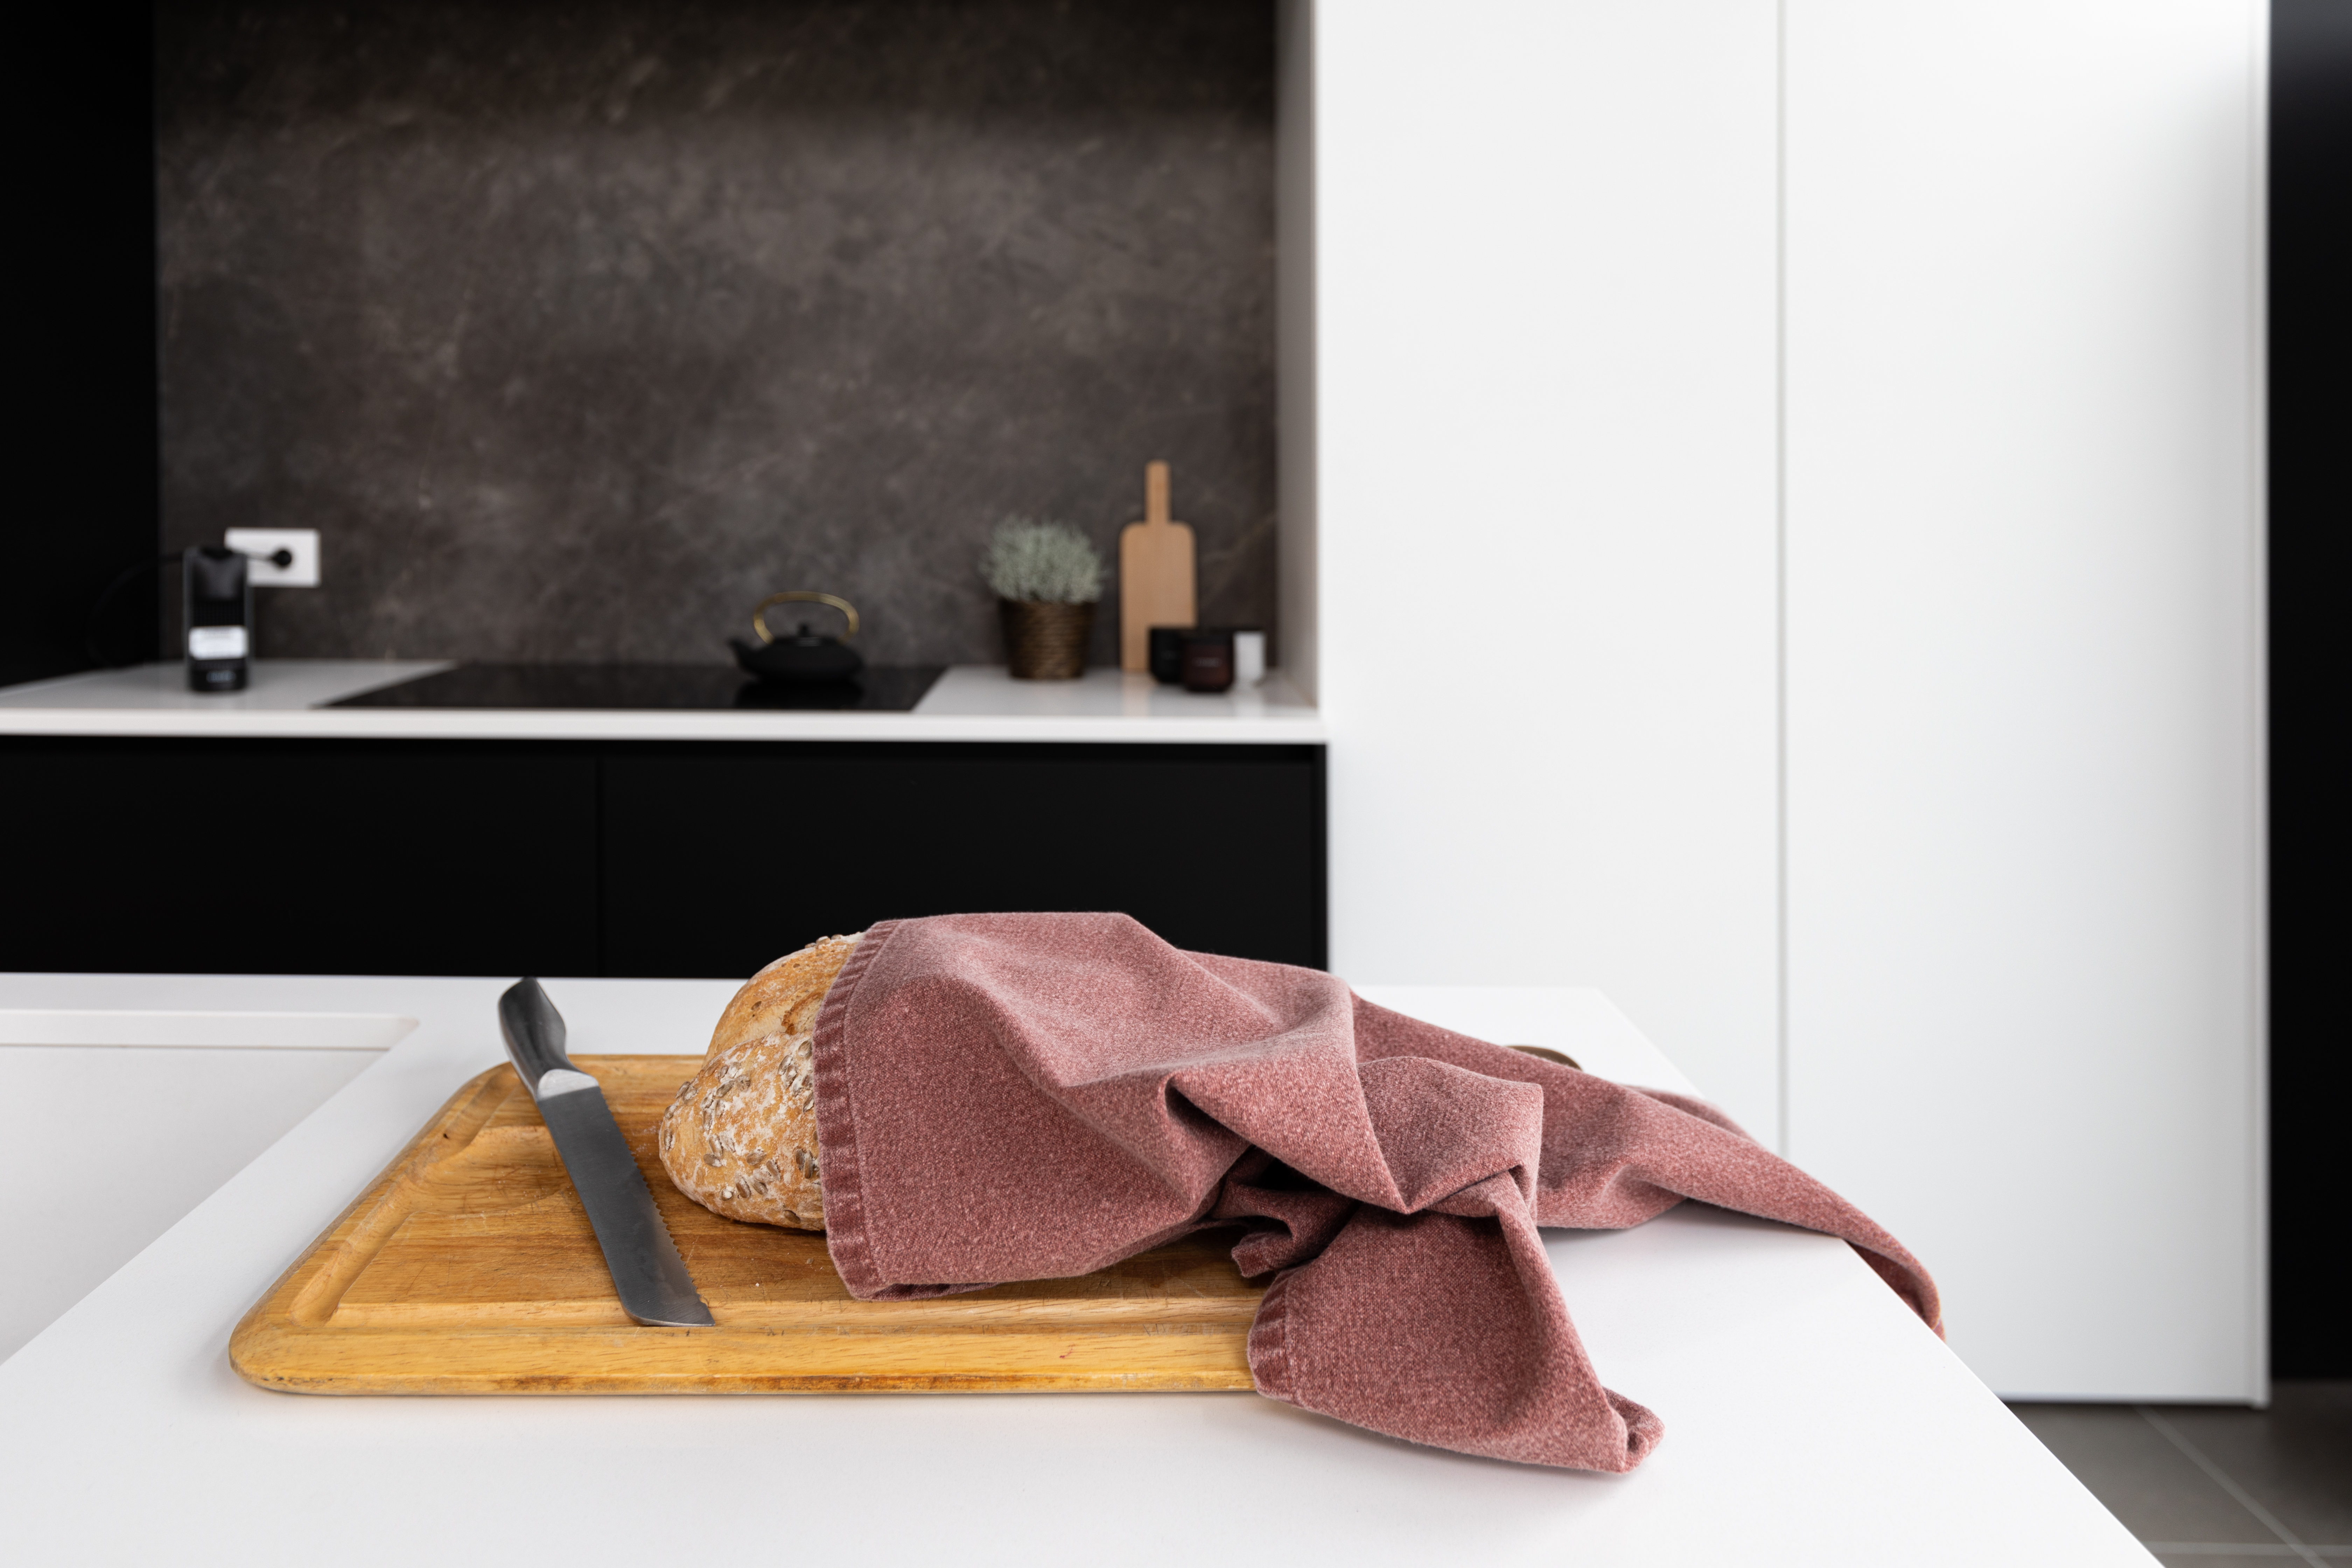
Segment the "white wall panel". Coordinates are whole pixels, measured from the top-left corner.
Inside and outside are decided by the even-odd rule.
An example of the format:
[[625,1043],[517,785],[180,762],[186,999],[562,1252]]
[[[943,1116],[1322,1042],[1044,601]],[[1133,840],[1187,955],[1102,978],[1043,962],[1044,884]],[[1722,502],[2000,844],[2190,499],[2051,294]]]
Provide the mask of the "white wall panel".
[[1995,0],[1970,5],[1788,0],[1788,759],[1790,1152],[1913,1245],[1947,1289],[1952,1344],[2002,1393],[2098,1398],[2256,1399],[2264,1391],[2259,1209],[2259,204],[2263,10],[2256,0]]
[[1601,986],[1709,1094],[1769,1139],[1777,1116],[1775,463],[1775,15],[1752,0],[1474,0],[1437,9],[1402,0],[1352,0],[1316,7],[1314,310],[1318,696],[1331,726],[1332,963],[1351,980],[1382,983],[1589,984]]

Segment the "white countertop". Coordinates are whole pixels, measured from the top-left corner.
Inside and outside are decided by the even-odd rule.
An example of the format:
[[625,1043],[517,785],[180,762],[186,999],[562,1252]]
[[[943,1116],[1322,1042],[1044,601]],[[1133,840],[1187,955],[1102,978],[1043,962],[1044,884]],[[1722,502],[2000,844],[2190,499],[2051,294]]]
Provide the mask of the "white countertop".
[[[177,661],[94,670],[0,689],[0,721],[12,732],[80,732],[86,716],[107,716],[118,724],[140,722],[147,715],[184,714],[216,716],[298,712],[452,668],[449,661],[382,660],[255,660],[247,689],[236,692],[201,693],[189,689],[184,663]],[[56,731],[27,727],[52,723],[63,727]],[[183,727],[156,732],[185,732]]]
[[[229,1370],[226,1341],[240,1316],[462,1080],[502,1058],[492,1011],[499,980],[0,976],[0,1004],[36,1035],[76,1032],[63,1012],[109,1015],[76,1039],[118,1041],[128,1016],[282,1015],[256,1044],[288,1045],[312,1015],[338,1040],[376,1016],[397,1044],[0,1368],[0,1510],[12,1555],[28,1563],[646,1563],[714,1561],[1195,1563],[1223,1555],[1276,1563],[1549,1564],[2144,1564],[2153,1560],[1844,1246],[1828,1238],[1690,1205],[1629,1232],[1547,1232],[1547,1245],[1581,1335],[1605,1381],[1662,1414],[1665,1440],[1643,1468],[1623,1478],[1548,1471],[1409,1447],[1246,1394],[774,1395],[726,1397],[326,1398],[261,1392]],[[1496,1039],[1559,1047],[1610,1077],[1679,1088],[1685,1081],[1601,994],[1589,989],[1364,988],[1375,1001]],[[732,986],[725,982],[550,981],[576,1052],[698,1051]],[[203,1041],[257,1027],[249,1019],[197,1027]]]
[[1318,743],[1328,738],[1320,716],[1276,670],[1259,688],[1202,695],[1109,668],[1091,669],[1078,681],[1015,681],[1003,667],[951,666],[911,712],[329,708],[326,703],[451,667],[443,661],[255,660],[247,690],[221,696],[189,692],[178,662],[90,672],[0,689],[0,734],[357,738],[529,738],[560,740],[824,740]]

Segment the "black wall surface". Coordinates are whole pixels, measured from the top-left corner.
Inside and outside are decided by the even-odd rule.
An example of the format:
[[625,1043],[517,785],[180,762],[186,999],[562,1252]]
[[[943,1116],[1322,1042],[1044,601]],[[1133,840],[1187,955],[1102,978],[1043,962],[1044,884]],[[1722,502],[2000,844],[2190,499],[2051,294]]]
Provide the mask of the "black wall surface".
[[[12,171],[31,242],[13,247],[14,342],[29,351],[13,396],[7,567],[0,573],[0,686],[71,672],[92,665],[83,645],[89,610],[121,570],[152,561],[159,549],[154,341],[154,243],[148,8],[142,4],[94,0],[86,5],[39,7],[11,26],[16,58],[38,62],[38,133],[24,143]],[[156,583],[151,577],[131,582],[96,633],[103,652],[118,662],[154,657]]]
[[[722,663],[758,599],[784,587],[830,590],[859,605],[868,659],[890,665],[1002,661],[994,604],[977,574],[986,536],[1009,513],[1067,520],[1116,560],[1117,530],[1141,515],[1146,460],[1172,463],[1176,515],[1194,526],[1207,622],[1269,626],[1275,611],[1273,15],[1270,0],[663,0],[215,1],[159,10],[156,118],[166,544],[205,542],[233,525],[320,528],[323,586],[261,596],[257,638],[265,656]],[[1099,616],[1092,662],[1116,663],[1116,616]]]
[[2347,1131],[2352,1085],[2352,1022],[2347,1019],[2347,788],[2334,745],[2345,721],[2347,601],[2352,592],[2352,0],[2273,0],[2270,231],[2270,574],[2272,788],[2272,1072],[2273,1375],[2291,1378],[2352,1377],[2352,1134]]

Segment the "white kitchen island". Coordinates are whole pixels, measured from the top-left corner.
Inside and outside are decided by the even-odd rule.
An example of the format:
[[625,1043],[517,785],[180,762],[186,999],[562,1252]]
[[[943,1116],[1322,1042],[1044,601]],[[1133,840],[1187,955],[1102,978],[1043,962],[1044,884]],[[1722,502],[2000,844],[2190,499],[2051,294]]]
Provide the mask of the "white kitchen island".
[[[2151,1561],[2123,1529],[1841,1242],[1688,1205],[1629,1233],[1547,1233],[1569,1305],[1604,1381],[1661,1413],[1667,1437],[1645,1466],[1622,1478],[1541,1470],[1415,1447],[1245,1394],[762,1395],[729,1397],[332,1398],[264,1393],[230,1370],[225,1347],[237,1320],[461,1082],[504,1058],[493,1016],[497,979],[0,976],[0,1050],[91,1050],[256,1048],[374,1050],[372,1063],[0,1367],[0,1518],[10,1560],[27,1563],[1184,1563],[1713,1564],[2101,1564]],[[1491,1038],[1555,1047],[1617,1079],[1685,1089],[1687,1082],[1593,990],[1370,987],[1373,1000]],[[720,981],[550,981],[577,1053],[698,1052],[731,986]],[[43,1266],[18,1250],[11,1271]]]

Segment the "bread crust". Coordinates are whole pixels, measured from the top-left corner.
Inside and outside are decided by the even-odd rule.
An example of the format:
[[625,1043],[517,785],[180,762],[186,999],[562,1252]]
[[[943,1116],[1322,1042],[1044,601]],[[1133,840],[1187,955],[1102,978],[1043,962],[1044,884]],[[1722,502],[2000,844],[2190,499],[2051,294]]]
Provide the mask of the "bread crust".
[[704,1067],[682,1088],[658,1124],[657,1149],[666,1169],[681,1192],[716,1213],[738,1220],[813,1230],[824,1229],[821,1165],[814,1104],[814,1029],[825,995],[863,933],[822,939],[762,968],[736,994],[716,1026]]

